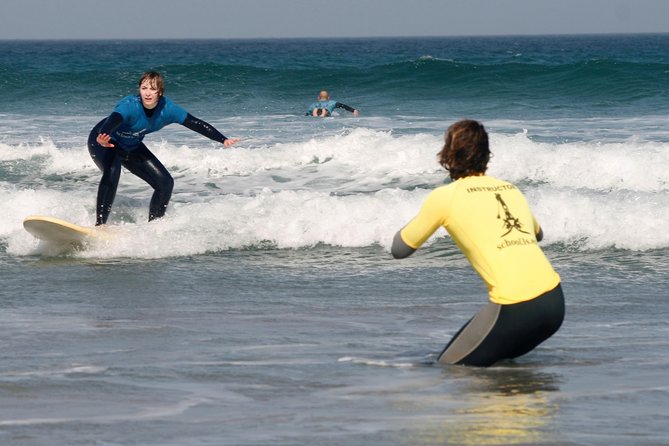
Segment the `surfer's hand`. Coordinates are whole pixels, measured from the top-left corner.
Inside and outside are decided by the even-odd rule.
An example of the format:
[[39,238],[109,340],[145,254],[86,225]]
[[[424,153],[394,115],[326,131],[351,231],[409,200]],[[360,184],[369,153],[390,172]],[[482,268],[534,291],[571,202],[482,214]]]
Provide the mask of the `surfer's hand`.
[[226,148],[228,148],[240,141],[239,140],[238,138],[227,138],[223,143]]
[[110,135],[101,133],[97,136],[96,141],[102,146],[108,148],[113,148],[114,146],[115,145],[110,142],[111,141],[111,137]]
[[356,117],[358,117],[360,113],[359,112],[356,108],[353,112],[353,116]]

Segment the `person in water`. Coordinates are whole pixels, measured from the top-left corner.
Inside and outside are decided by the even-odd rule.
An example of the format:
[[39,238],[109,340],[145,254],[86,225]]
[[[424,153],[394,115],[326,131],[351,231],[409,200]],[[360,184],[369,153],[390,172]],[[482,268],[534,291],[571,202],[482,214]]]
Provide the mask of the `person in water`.
[[306,115],[306,116],[323,117],[331,116],[334,110],[338,108],[342,108],[353,113],[354,116],[359,116],[359,111],[347,105],[330,99],[328,91],[324,90],[318,94],[317,102],[312,103]]
[[116,106],[112,113],[96,125],[89,134],[88,149],[93,160],[103,174],[98,189],[96,209],[96,226],[106,224],[116,193],[122,166],[149,184],[154,190],[150,204],[149,221],[163,216],[170,200],[173,188],[173,178],[157,158],[143,143],[145,135],[155,132],[172,123],[178,123],[213,140],[222,144],[227,148],[239,141],[227,138],[211,125],[193,116],[164,96],[164,80],[159,72],[150,71],[143,74],[139,81],[139,94],[126,96]]
[[490,302],[461,328],[437,358],[439,363],[478,366],[489,366],[500,360],[515,358],[529,352],[556,332],[564,321],[565,305],[559,277],[537,243],[543,238],[543,232],[530,210],[525,198],[515,185],[485,174],[490,157],[488,134],[481,123],[470,120],[462,120],[450,126],[445,136],[445,144],[438,155],[440,164],[445,167],[453,181],[432,191],[426,199],[418,215],[395,235],[392,246],[392,255],[398,259],[407,257],[414,252],[440,227],[444,227],[487,285]]

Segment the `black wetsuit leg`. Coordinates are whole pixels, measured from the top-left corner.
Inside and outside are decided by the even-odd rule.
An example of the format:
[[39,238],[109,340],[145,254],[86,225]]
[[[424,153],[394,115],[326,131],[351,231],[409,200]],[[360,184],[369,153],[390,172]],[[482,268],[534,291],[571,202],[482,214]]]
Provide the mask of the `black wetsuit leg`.
[[162,217],[165,213],[173,191],[174,181],[172,177],[164,166],[148,148],[142,142],[137,148],[129,152],[127,157],[122,160],[122,165],[132,173],[148,183],[154,190],[150,204],[149,217],[149,221]]
[[508,352],[505,356],[512,359],[523,355],[529,352],[556,333],[563,323],[565,312],[564,295],[560,284],[556,288],[532,300],[502,307],[501,322],[508,327],[519,325],[525,327],[519,340],[508,346]]
[[489,366],[500,360],[516,358],[527,353],[557,332],[563,321],[565,313],[564,297],[560,284],[556,288],[529,301],[508,305],[502,305],[490,303],[462,327],[439,355],[438,361],[442,363],[478,366]]
[[115,197],[120,176],[122,170],[121,165],[123,152],[115,148],[106,148],[97,143],[96,139],[99,134],[100,129],[107,119],[105,118],[93,128],[88,139],[88,147],[89,153],[97,167],[101,170],[103,174],[99,184],[97,197],[96,210],[96,225],[105,224],[108,218]]
[[98,190],[96,209],[96,225],[106,224],[115,197],[121,172],[122,166],[149,184],[154,190],[150,205],[149,221],[164,215],[172,193],[174,182],[172,177],[166,169],[149,149],[143,144],[131,151],[124,151],[113,141],[116,147],[106,148],[97,143],[96,139],[100,132],[101,127],[108,120],[105,118],[93,128],[89,136],[88,143],[89,152],[96,165],[103,173]]

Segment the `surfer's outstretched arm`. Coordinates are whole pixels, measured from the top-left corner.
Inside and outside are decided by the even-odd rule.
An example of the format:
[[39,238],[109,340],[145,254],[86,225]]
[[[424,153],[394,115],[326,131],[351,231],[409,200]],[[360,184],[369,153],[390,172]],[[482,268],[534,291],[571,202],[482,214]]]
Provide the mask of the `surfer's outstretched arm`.
[[238,139],[227,138],[212,125],[200,119],[193,116],[189,113],[182,124],[183,126],[200,134],[212,140],[224,144],[226,148],[231,146],[239,141]]
[[339,102],[337,102],[335,106],[335,108],[342,108],[352,113],[356,116],[360,115],[358,110],[343,103]]

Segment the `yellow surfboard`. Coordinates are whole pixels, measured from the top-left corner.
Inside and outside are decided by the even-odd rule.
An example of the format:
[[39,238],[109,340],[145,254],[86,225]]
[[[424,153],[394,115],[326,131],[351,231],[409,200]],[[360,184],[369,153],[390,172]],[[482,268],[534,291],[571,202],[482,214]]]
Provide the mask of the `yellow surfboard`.
[[89,238],[97,236],[97,232],[94,228],[81,226],[53,217],[32,215],[26,218],[23,223],[24,228],[31,234],[37,238],[48,242],[66,245],[68,244],[74,246],[84,244]]

